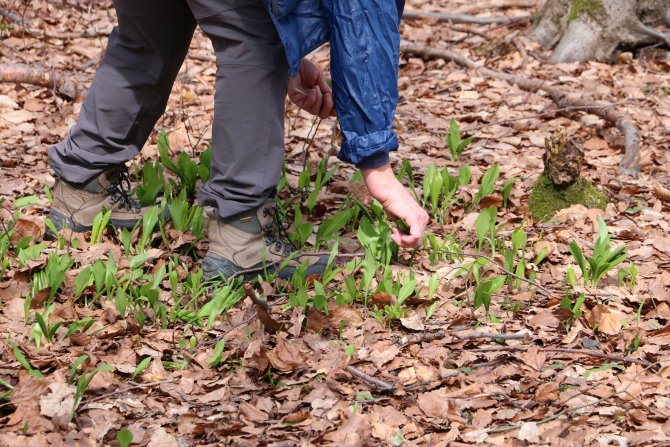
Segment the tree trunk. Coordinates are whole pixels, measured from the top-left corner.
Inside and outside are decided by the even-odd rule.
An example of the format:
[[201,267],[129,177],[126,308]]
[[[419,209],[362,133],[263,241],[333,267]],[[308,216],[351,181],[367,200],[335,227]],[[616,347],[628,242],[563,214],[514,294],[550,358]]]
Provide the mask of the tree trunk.
[[555,48],[551,59],[554,63],[589,60],[593,59],[608,62],[614,60],[618,52],[624,49],[633,49],[646,45],[661,43],[668,44],[670,40],[670,33],[662,31],[657,27],[664,24],[670,27],[670,0],[547,0],[540,12],[530,36],[538,41],[546,48]]

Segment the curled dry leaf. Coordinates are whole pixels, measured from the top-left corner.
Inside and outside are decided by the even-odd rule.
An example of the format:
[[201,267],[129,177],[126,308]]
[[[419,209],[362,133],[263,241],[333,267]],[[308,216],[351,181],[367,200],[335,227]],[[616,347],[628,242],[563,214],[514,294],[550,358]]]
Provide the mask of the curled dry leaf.
[[43,222],[36,218],[26,217],[17,219],[13,230],[12,239],[12,244],[17,244],[23,237],[30,237],[31,242],[40,240],[44,234],[45,230],[45,226]]
[[670,190],[659,183],[656,183],[654,187],[654,193],[657,198],[661,200],[666,202],[670,202]]

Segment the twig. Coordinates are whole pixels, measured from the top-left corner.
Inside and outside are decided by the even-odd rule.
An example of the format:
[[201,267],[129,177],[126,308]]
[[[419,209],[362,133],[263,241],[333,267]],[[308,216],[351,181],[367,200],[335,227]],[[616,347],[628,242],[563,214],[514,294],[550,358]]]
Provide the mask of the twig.
[[138,389],[148,388],[165,384],[177,382],[181,379],[178,378],[174,378],[163,381],[139,384],[135,384],[123,390],[119,390],[105,394],[95,397],[86,399],[81,403],[89,403],[102,400],[106,398],[125,393]]
[[594,105],[566,107],[550,110],[546,112],[530,115],[490,122],[466,129],[463,129],[469,134],[495,125],[499,125],[530,119],[556,115],[563,112],[591,110],[601,108],[611,108],[618,105],[623,105],[628,103],[628,100],[624,100],[616,103],[599,105]]
[[453,370],[455,371],[450,371],[441,375],[438,378],[422,381],[409,384],[403,387],[406,390],[413,390],[419,388],[439,382],[441,382],[450,378],[457,377],[462,372],[458,370]]
[[19,25],[25,25],[26,23],[30,23],[29,21],[18,15],[10,11],[3,8],[0,8],[0,16],[6,17],[6,18]]
[[404,342],[403,347],[413,344],[428,342],[441,339],[451,335],[460,341],[467,340],[489,339],[516,340],[523,340],[530,336],[531,334],[527,332],[507,333],[476,333],[460,335],[455,333],[450,333],[446,331],[442,331],[438,332],[432,332],[416,334],[411,334],[403,338]]
[[556,86],[546,85],[545,80],[514,75],[491,69],[461,54],[446,50],[432,47],[415,45],[404,41],[401,46],[401,51],[419,56],[433,58],[438,58],[454,62],[465,67],[473,69],[485,75],[498,79],[503,80],[524,90],[534,92],[540,90],[545,91],[559,107],[569,107],[603,106],[598,108],[593,108],[591,113],[611,123],[621,131],[624,137],[624,155],[619,166],[619,172],[636,177],[640,169],[640,136],[639,131],[630,116],[626,113],[608,108],[609,104],[600,103],[579,98],[570,97]]
[[397,385],[383,381],[379,379],[375,378],[352,366],[348,366],[347,369],[352,375],[370,384],[375,386],[379,391],[388,392],[395,392],[397,389]]
[[[565,353],[581,355],[626,363],[632,363],[644,366],[650,366],[654,364],[646,360],[623,356],[603,353],[597,351],[572,348],[563,348],[541,347],[540,346],[539,351],[552,353]],[[467,350],[470,352],[498,352],[502,351],[511,352],[527,352],[532,346],[500,346],[498,347],[475,348]]]
[[473,24],[483,25],[494,24],[508,24],[522,22],[531,20],[532,16],[528,15],[519,17],[501,16],[491,16],[485,17],[462,14],[453,14],[427,11],[409,10],[405,10],[403,14],[403,19],[413,20],[418,19],[433,19],[442,22]]
[[47,71],[43,69],[22,64],[0,64],[0,82],[6,82],[24,84],[30,84],[51,89],[67,99],[75,99],[79,97],[79,91],[76,84],[65,74]]
[[267,301],[260,298],[258,296],[251,285],[252,284],[246,283],[244,287],[245,296],[249,298],[254,304],[269,312],[271,308],[267,302]]

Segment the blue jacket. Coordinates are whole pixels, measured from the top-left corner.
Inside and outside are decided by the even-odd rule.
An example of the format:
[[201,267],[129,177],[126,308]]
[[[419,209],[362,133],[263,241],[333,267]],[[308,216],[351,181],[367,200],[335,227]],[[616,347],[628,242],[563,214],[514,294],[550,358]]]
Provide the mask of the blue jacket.
[[343,161],[355,164],[358,168],[372,168],[384,165],[389,161],[389,152],[398,148],[398,142],[392,128],[398,96],[399,24],[405,0],[390,1],[386,0],[264,0],[272,17],[284,46],[292,77],[296,75],[303,57],[328,41],[331,45],[331,68],[334,99],[340,125],[344,135],[344,141],[338,156]]

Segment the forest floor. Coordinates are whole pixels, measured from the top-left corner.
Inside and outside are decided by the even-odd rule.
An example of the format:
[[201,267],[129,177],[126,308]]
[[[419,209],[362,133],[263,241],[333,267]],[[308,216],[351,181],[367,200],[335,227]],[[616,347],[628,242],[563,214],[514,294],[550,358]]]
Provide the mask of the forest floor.
[[[633,56],[624,53],[617,63],[546,64],[548,53],[526,38],[531,20],[505,25],[453,25],[427,20],[403,21],[403,40],[458,51],[497,70],[541,78],[575,96],[609,102],[632,116],[642,135],[641,173],[636,179],[618,174],[623,142],[620,132],[599,118],[579,110],[560,111],[543,92],[530,93],[449,62],[402,56],[396,129],[402,146],[393,161],[397,173],[404,159],[411,165],[420,197],[423,174],[432,164],[455,175],[467,163],[473,178],[458,189],[454,203],[428,226],[438,245],[403,253],[387,267],[380,264],[376,279],[366,268],[349,271],[343,260],[326,289],[327,313],[292,306],[300,290],[318,308],[315,285],[263,284],[260,291],[271,307],[271,315],[255,316],[263,308],[234,290],[230,310],[192,318],[220,288],[187,290],[185,279],[206,251],[205,243],[171,229],[165,241],[158,234],[136,253],[125,249],[117,232],[108,228],[96,242],[89,233],[70,245],[42,239],[49,203],[45,187],[54,183],[47,164],[47,148],[62,139],[76,119],[82,100],[69,101],[44,88],[22,84],[0,83],[0,195],[3,226],[16,226],[0,264],[0,446],[124,445],[132,432],[132,445],[167,446],[226,445],[252,446],[365,445],[423,446],[470,445],[670,445],[670,150],[670,64],[667,50],[648,48]],[[29,29],[6,18],[0,35],[0,63],[25,64],[67,74],[85,92],[100,61],[115,18],[111,2],[9,1],[5,8],[30,21]],[[322,159],[338,171],[320,191],[312,211],[303,206],[305,218],[316,225],[357,200],[370,203],[359,183],[349,183],[355,170],[336,161],[335,119],[319,123],[290,105],[287,111],[286,187],[281,195],[284,205],[307,200],[299,191],[304,152],[313,172]],[[216,69],[208,40],[198,31],[165,112],[136,163],[157,159],[158,131],[165,129],[173,157],[185,149],[191,156],[205,150],[210,139]],[[583,175],[610,196],[606,211],[573,206],[544,223],[526,216],[531,190],[542,169],[545,137],[562,128],[585,152]],[[99,260],[118,269],[115,282],[133,269],[141,271],[129,288],[152,283],[154,276],[169,273],[127,306],[119,306],[119,291],[97,295],[91,283],[76,300],[76,276]],[[624,246],[627,259],[606,273],[597,286],[587,288],[569,246],[573,241],[589,256],[598,237],[598,216],[604,218],[614,247]],[[484,15],[528,16],[536,12],[539,1],[410,0],[408,8]],[[50,252],[69,260],[63,282],[51,290],[36,279],[49,261]],[[488,242],[478,243],[477,228],[481,211],[497,208],[497,253],[493,256]],[[445,138],[452,117],[474,141],[457,160],[451,160]],[[514,253],[513,268],[523,280],[509,274],[504,255],[519,227],[528,235],[525,254]],[[355,224],[340,231],[339,254],[362,252]],[[501,172],[493,193],[477,198],[482,175],[497,163]],[[503,207],[502,186],[516,176],[507,207]],[[488,310],[478,305],[486,301],[486,286],[494,289]],[[394,275],[383,290],[381,272],[389,269]],[[313,58],[327,67],[327,48]],[[110,365],[87,382],[88,374],[102,364]],[[27,235],[30,245],[20,251],[20,235]],[[40,312],[48,318],[43,327],[36,321]],[[547,256],[536,265],[532,263],[541,252]]]

